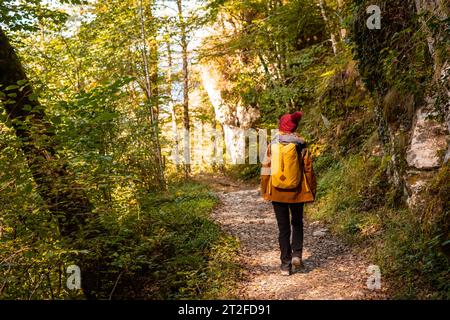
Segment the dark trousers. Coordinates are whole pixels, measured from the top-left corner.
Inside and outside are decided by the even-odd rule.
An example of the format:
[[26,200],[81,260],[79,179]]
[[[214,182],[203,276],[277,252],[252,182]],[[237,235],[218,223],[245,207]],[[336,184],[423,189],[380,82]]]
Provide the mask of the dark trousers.
[[[302,258],[303,241],[303,203],[288,203],[272,202],[274,209],[279,230],[279,243],[281,254],[280,256],[282,268],[289,268],[293,256]],[[291,225],[292,227],[292,242],[291,239]]]

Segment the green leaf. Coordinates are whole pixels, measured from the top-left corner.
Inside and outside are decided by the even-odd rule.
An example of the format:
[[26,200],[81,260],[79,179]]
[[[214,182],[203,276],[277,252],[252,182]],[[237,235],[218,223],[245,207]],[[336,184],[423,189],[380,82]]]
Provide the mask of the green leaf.
[[112,112],[105,112],[100,114],[94,119],[99,122],[109,121],[114,119],[118,117],[119,116],[118,113]]
[[29,100],[32,101],[36,101],[38,97],[39,96],[35,93],[31,93],[29,96]]
[[17,85],[11,85],[9,86],[8,86],[4,89],[7,91],[9,91],[14,90],[19,88],[19,86]]
[[24,189],[23,191],[26,193],[31,193],[32,189],[32,185],[31,184],[27,184]]

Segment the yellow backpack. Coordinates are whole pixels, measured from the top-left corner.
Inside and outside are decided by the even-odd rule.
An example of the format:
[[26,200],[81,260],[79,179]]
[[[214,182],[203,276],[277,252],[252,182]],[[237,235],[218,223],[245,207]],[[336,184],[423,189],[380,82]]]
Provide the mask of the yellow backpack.
[[300,181],[300,167],[298,155],[295,143],[284,144],[278,143],[273,143],[271,146],[271,179],[270,183],[275,187],[283,189],[290,189],[295,188],[299,185]]

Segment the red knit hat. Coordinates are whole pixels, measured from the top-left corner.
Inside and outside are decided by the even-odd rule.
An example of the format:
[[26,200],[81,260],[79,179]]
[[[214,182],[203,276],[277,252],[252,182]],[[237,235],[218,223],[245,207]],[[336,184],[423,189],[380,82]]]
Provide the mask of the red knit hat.
[[299,122],[302,117],[303,113],[300,111],[298,111],[291,114],[286,114],[281,117],[279,121],[279,130],[285,132],[293,132],[297,129],[298,125]]

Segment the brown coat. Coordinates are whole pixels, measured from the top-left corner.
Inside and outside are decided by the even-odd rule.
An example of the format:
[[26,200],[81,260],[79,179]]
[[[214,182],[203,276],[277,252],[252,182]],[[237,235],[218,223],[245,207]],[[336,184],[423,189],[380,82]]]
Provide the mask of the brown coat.
[[270,154],[270,143],[266,153],[265,159],[263,160],[261,172],[261,193],[264,199],[277,202],[290,203],[312,202],[315,198],[317,183],[313,168],[312,160],[308,151],[305,147],[299,154],[299,158],[302,178],[301,179],[298,187],[291,189],[282,189],[272,186],[270,182],[270,167],[271,163]]

